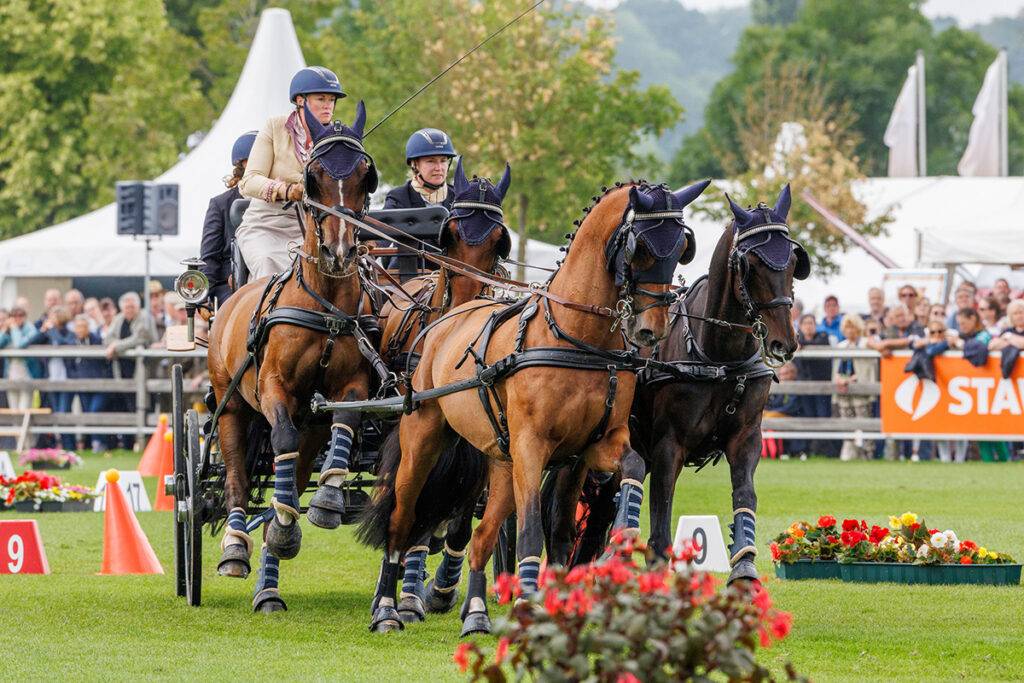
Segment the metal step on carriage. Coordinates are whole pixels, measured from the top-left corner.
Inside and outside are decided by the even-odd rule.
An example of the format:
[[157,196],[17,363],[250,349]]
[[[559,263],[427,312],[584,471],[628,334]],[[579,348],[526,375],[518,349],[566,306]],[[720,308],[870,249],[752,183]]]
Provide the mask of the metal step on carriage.
[[[174,472],[164,483],[167,493],[174,496],[175,561],[176,593],[194,607],[201,605],[203,527],[214,537],[219,533],[227,519],[224,491],[225,466],[220,456],[217,426],[210,417],[217,409],[212,405],[207,406],[211,412],[199,412],[185,400],[182,365],[172,366],[172,412]],[[342,524],[355,523],[368,501],[378,460],[377,449],[382,439],[397,422],[397,416],[366,415],[363,420],[352,453],[349,477],[343,485],[346,512]],[[257,531],[274,514],[266,493],[273,490],[273,453],[269,439],[269,425],[264,420],[250,436],[250,444],[246,459],[250,483],[247,532]],[[175,289],[186,302],[188,324],[169,333],[168,349],[183,351],[206,345],[206,340],[197,338],[194,332],[194,318],[198,309],[206,304],[209,282],[197,267],[203,263],[196,258],[184,262],[188,269],[178,278]],[[369,215],[394,229],[396,238],[407,241],[434,241],[449,214],[444,208],[436,207],[372,211]],[[392,276],[403,281],[423,273],[427,268],[420,257],[403,245],[382,245],[378,243],[368,254],[390,262]],[[496,572],[514,570],[514,520],[503,532],[494,564]],[[233,249],[233,287],[240,287],[246,276],[237,250]],[[232,222],[240,221],[248,200],[236,200],[231,212]],[[359,234],[360,240],[377,240],[377,235]],[[306,489],[307,494],[316,488],[315,478]],[[319,471],[321,462],[316,462],[314,471]],[[215,310],[209,322],[215,324]],[[217,397],[220,403],[229,397]]]

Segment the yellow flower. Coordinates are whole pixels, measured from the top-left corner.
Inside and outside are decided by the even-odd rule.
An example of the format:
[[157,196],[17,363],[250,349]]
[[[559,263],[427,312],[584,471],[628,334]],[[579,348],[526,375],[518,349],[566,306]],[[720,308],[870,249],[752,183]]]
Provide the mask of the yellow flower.
[[979,558],[984,559],[987,557],[988,553],[987,549],[983,547],[982,547],[977,550],[977,554]]
[[906,512],[900,517],[901,521],[904,526],[910,526],[916,523],[918,518],[916,514],[910,512]]
[[893,516],[889,516],[889,526],[893,529],[897,529],[901,526],[901,522],[899,517]]

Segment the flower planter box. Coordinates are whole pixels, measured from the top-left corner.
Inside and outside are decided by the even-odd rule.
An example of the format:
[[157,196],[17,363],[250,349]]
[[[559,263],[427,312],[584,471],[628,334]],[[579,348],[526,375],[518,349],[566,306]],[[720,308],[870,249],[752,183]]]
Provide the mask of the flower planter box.
[[64,503],[61,501],[41,501],[39,507],[39,512],[61,512],[63,509]]
[[21,501],[16,501],[13,506],[13,509],[18,512],[36,512],[36,502],[33,500],[23,500]]
[[792,563],[780,563],[776,565],[776,576],[781,579],[793,580],[816,579],[840,579],[840,565],[835,561],[818,561],[803,559]]
[[70,500],[63,503],[63,512],[91,512],[94,508],[94,501],[90,500],[72,501]]
[[1022,564],[920,565],[897,563],[855,563],[839,564],[842,581],[875,583],[882,582],[937,585],[945,584],[1020,585]]
[[40,461],[30,462],[31,469],[36,470],[69,470],[72,464],[68,461],[62,464],[58,464],[53,462]]

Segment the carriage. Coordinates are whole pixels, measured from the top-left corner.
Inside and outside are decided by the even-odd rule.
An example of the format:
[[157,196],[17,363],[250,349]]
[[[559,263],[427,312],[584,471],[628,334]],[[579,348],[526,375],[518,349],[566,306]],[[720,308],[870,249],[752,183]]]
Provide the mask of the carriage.
[[[213,537],[220,532],[228,516],[224,493],[225,466],[220,454],[216,417],[219,408],[230,396],[220,397],[216,403],[208,400],[207,411],[200,412],[186,402],[182,365],[175,364],[171,371],[174,472],[164,483],[167,493],[174,496],[175,562],[176,592],[192,606],[201,605],[203,535],[206,530]],[[434,241],[448,217],[448,211],[439,205],[425,208],[380,210],[367,215],[394,230],[397,244],[371,248],[367,256],[390,260],[389,276],[401,283],[427,271],[427,265],[407,244],[412,241]],[[381,439],[397,422],[397,414],[375,414],[361,422],[350,464],[352,477],[343,482],[346,511],[341,523],[350,524],[356,521],[368,502],[378,458],[377,448]],[[273,489],[273,454],[269,441],[269,428],[265,420],[253,428],[246,460],[250,484],[246,530],[252,532],[260,528],[274,512],[267,502],[267,493]],[[206,339],[196,337],[194,330],[195,314],[206,305],[208,290],[207,278],[196,268],[203,263],[196,258],[183,263],[188,269],[178,278],[175,289],[186,302],[188,324],[170,336],[177,339],[176,350],[185,350],[207,345]],[[499,573],[514,567],[514,525],[511,534],[503,534],[503,551],[495,555],[495,571]],[[233,249],[232,268],[234,287],[244,285],[247,275],[237,251]],[[236,228],[249,200],[235,200],[230,215]],[[380,234],[358,234],[361,240],[379,240]],[[310,493],[317,486],[314,479],[305,490]]]

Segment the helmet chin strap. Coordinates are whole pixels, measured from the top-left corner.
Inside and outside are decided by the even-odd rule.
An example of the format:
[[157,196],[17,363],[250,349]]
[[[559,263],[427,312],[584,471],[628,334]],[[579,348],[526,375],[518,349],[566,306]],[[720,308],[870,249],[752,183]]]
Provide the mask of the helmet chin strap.
[[433,192],[441,188],[445,183],[437,184],[432,183],[425,179],[421,173],[416,169],[416,174],[423,186],[427,188]]

